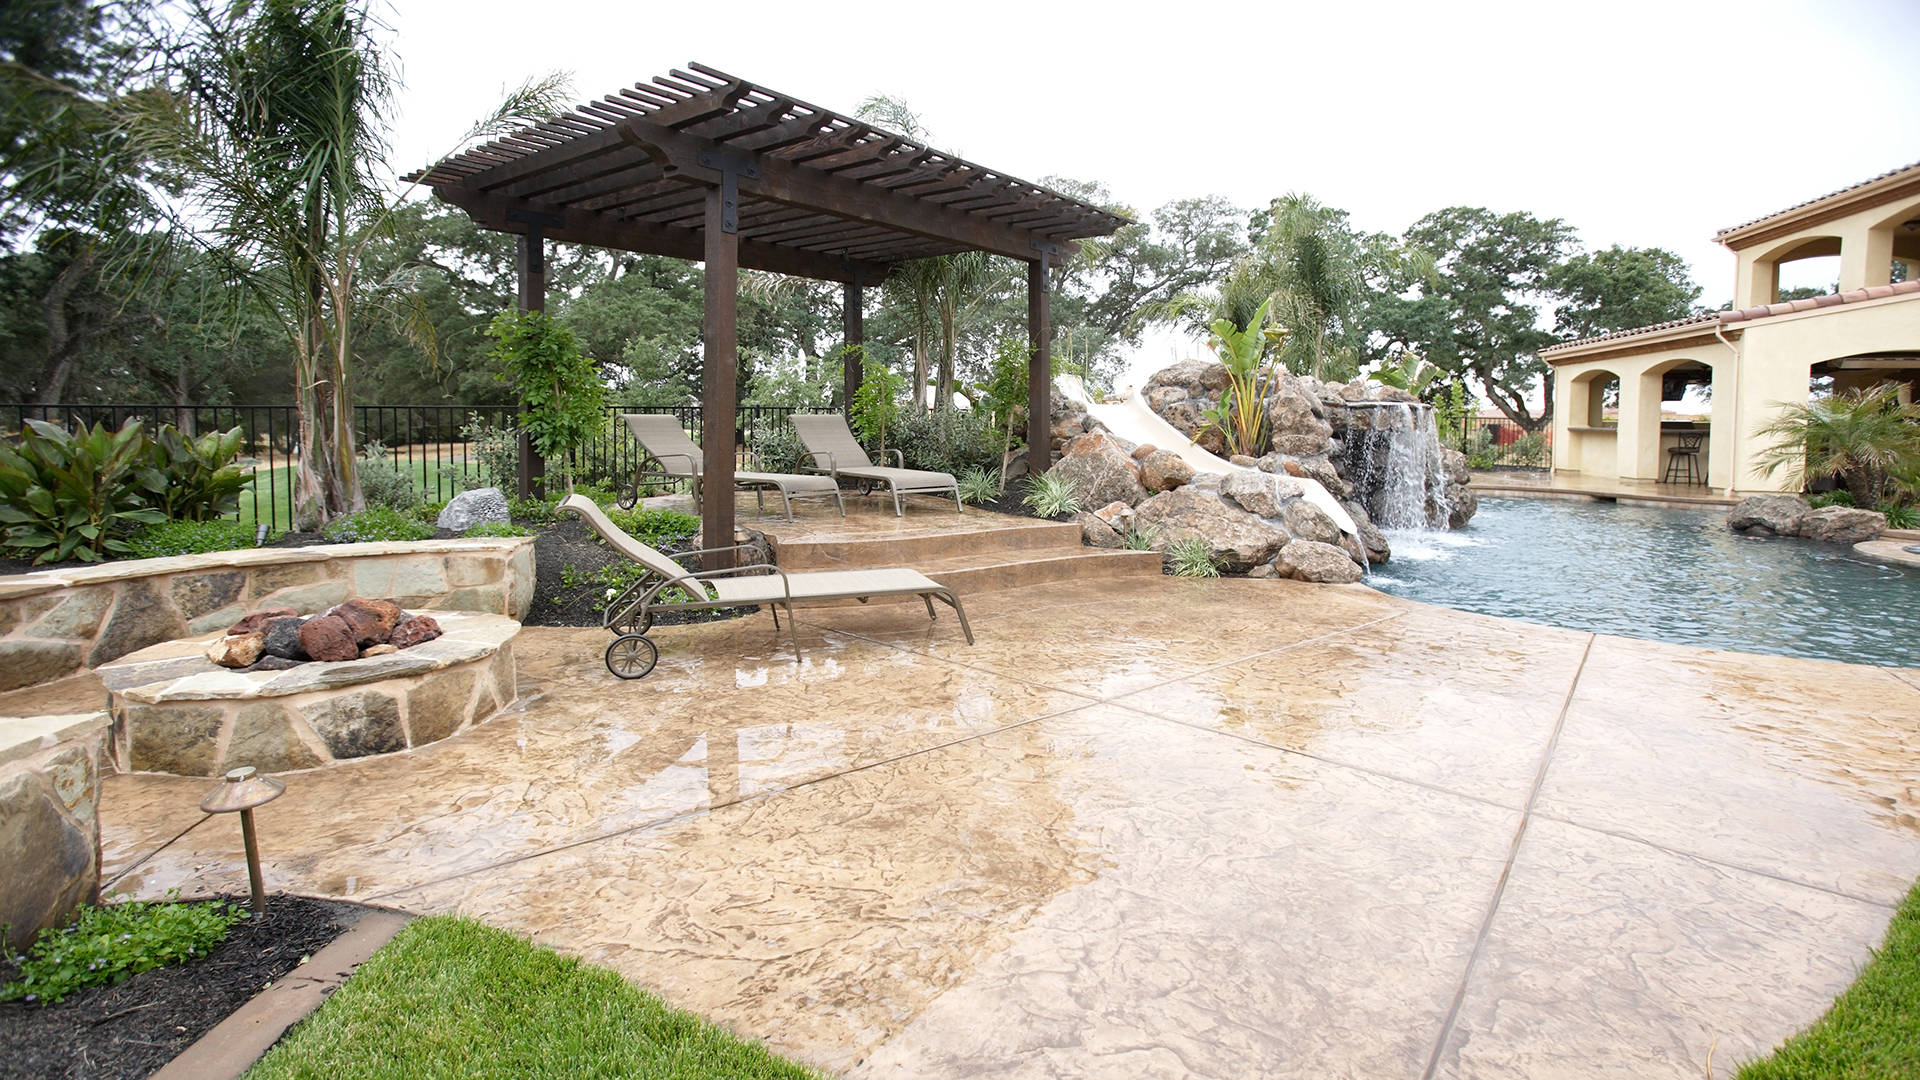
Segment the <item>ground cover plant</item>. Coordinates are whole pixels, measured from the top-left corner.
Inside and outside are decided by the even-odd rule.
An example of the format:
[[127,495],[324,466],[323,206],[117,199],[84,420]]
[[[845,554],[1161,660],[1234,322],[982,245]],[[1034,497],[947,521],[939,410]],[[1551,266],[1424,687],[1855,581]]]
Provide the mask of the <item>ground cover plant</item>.
[[297,1026],[247,1074],[248,1080],[325,1076],[333,1080],[406,1076],[415,1080],[483,1076],[538,1078],[654,1077],[676,1080],[703,1078],[811,1078],[820,1075],[664,1003],[616,975],[464,918],[437,916],[418,919],[371,957],[317,1012]]
[[390,541],[413,541],[433,538],[435,528],[396,510],[385,507],[372,507],[366,510],[336,518],[323,527],[321,534],[327,541],[334,543],[348,543]]
[[232,550],[254,546],[255,530],[241,521],[230,519],[208,521],[170,521],[151,526],[128,540],[129,556],[136,558],[158,558]]
[[1736,1080],[1902,1080],[1920,1075],[1920,882],[1916,882],[1893,918],[1884,941],[1852,985],[1820,1020],[1763,1058],[1745,1064],[1736,1072]]
[[111,905],[83,907],[68,926],[42,929],[24,955],[14,958],[19,967],[18,977],[0,986],[0,1000],[55,1003],[88,986],[111,985],[141,971],[206,955],[246,913],[230,904],[186,904],[171,902],[129,902]]

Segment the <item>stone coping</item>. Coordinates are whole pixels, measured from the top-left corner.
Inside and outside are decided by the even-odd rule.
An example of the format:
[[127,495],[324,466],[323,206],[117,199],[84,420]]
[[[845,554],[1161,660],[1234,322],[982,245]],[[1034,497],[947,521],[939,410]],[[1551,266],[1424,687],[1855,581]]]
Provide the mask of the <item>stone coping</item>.
[[62,567],[0,577],[0,599],[24,597],[78,585],[103,584],[144,577],[366,557],[495,551],[505,554],[533,543],[532,537],[489,537],[439,540],[345,544],[322,544],[289,548],[254,548],[153,559],[120,560],[78,567]]
[[1911,542],[1903,539],[1888,540],[1882,539],[1854,544],[1854,550],[1866,556],[1892,563],[1920,567],[1920,555],[1906,550]]
[[153,645],[98,667],[97,672],[114,698],[148,705],[182,701],[241,700],[286,696],[426,673],[493,655],[519,632],[521,624],[505,616],[489,613],[432,611],[444,632],[441,637],[389,655],[337,662],[312,661],[291,669],[249,672],[224,668],[205,658],[205,649],[223,635],[218,632]]
[[108,726],[110,719],[105,710],[86,713],[21,717],[0,717],[0,765],[23,759]]

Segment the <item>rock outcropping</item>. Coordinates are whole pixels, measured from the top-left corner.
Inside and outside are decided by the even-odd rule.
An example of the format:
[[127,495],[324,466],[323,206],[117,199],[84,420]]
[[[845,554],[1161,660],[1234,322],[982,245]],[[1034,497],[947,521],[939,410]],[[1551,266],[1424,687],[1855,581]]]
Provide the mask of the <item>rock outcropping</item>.
[[1827,542],[1853,544],[1877,539],[1887,526],[1885,515],[1875,511],[1837,506],[1814,508],[1803,496],[1779,494],[1751,496],[1742,500],[1728,514],[1728,527],[1736,531],[1811,539]]

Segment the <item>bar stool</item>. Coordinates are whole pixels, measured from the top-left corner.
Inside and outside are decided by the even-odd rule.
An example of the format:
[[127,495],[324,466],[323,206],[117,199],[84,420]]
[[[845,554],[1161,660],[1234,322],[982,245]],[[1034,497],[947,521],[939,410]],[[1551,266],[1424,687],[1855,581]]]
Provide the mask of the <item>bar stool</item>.
[[1662,483],[1683,483],[1689,486],[1705,484],[1704,475],[1698,464],[1705,435],[1698,433],[1679,434],[1677,445],[1668,449],[1668,462],[1663,478]]

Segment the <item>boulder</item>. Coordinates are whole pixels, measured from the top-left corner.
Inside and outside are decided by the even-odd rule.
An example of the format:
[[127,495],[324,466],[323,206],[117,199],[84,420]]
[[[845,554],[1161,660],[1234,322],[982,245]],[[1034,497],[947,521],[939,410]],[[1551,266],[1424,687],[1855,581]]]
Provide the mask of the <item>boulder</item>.
[[1354,496],[1354,488],[1339,473],[1332,463],[1324,457],[1310,457],[1297,460],[1302,476],[1317,481],[1337,499],[1348,499]]
[[1124,502],[1115,501],[1093,511],[1092,515],[1103,523],[1117,531],[1124,530],[1130,523],[1134,515],[1133,509]]
[[334,662],[356,659],[360,652],[351,623],[337,615],[322,615],[306,621],[298,629],[298,637],[301,648],[312,660]]
[[356,645],[361,648],[386,642],[404,614],[397,605],[389,601],[353,598],[335,607],[328,614],[344,619],[354,633]]
[[1159,450],[1154,444],[1148,443],[1142,443],[1134,448],[1131,456],[1137,461],[1143,462],[1149,457]]
[[1140,478],[1143,485],[1150,492],[1166,491],[1184,485],[1193,479],[1196,471],[1182,458],[1173,452],[1155,450],[1140,460]]
[[1285,531],[1229,503],[1219,495],[1190,485],[1152,496],[1135,508],[1135,527],[1154,531],[1158,548],[1189,537],[1197,537],[1207,544],[1215,559],[1228,571],[1240,574],[1269,559],[1291,538]]
[[1873,540],[1879,537],[1886,527],[1886,516],[1876,511],[1838,506],[1829,506],[1811,510],[1803,519],[1799,527],[1799,535],[1807,539],[1837,543],[1853,544]]
[[1242,469],[1256,469],[1259,460],[1249,455],[1236,453],[1227,458],[1230,464]]
[[311,659],[300,644],[299,631],[305,620],[298,617],[281,617],[269,622],[264,633],[264,652],[268,655],[292,661],[305,661]]
[[1471,480],[1466,455],[1461,451],[1449,448],[1442,448],[1443,468],[1447,479],[1451,484],[1466,485]]
[[1449,482],[1444,489],[1448,510],[1448,529],[1462,529],[1477,511],[1477,495],[1470,487]]
[[1139,470],[1131,457],[1130,446],[1107,434],[1084,434],[1071,443],[1066,454],[1049,472],[1073,487],[1082,505],[1104,505],[1117,500],[1134,506],[1148,496],[1140,481]]
[[1121,534],[1111,525],[1094,514],[1084,511],[1072,515],[1069,520],[1081,526],[1083,542],[1088,546],[1100,548],[1117,549],[1123,546]]
[[451,499],[443,509],[436,521],[437,527],[460,533],[484,523],[505,523],[509,521],[508,502],[502,490],[494,486],[463,492]]
[[1360,581],[1362,570],[1348,553],[1330,544],[1304,539],[1296,539],[1279,550],[1276,569],[1284,576],[1298,580],[1321,583],[1350,583]]
[[264,632],[269,624],[279,619],[299,616],[298,612],[288,607],[276,607],[250,612],[226,630],[229,636]]
[[1267,413],[1274,449],[1290,455],[1300,457],[1327,453],[1334,428],[1320,417],[1324,410],[1312,397],[1295,389],[1287,380],[1282,380],[1267,401]]
[[1158,386],[1146,391],[1143,396],[1145,402],[1153,412],[1162,413],[1173,404],[1188,401],[1190,394],[1184,386]]
[[1160,370],[1148,380],[1145,390],[1150,403],[1152,393],[1158,388],[1180,388],[1190,397],[1216,396],[1231,384],[1227,367],[1217,361],[1198,359],[1189,359]]
[[216,664],[229,668],[243,668],[251,665],[259,659],[265,648],[265,632],[238,634],[230,634],[213,643],[206,652],[207,658]]
[[1789,536],[1798,535],[1803,521],[1812,510],[1807,500],[1796,495],[1777,494],[1751,496],[1738,503],[1728,515],[1728,524],[1731,529],[1739,531],[1758,530],[1776,535]]
[[1182,400],[1172,403],[1160,412],[1161,417],[1171,426],[1190,439],[1195,439],[1205,422],[1198,408],[1188,401]]
[[1276,518],[1282,514],[1282,499],[1276,490],[1281,478],[1260,472],[1241,470],[1226,475],[1222,479],[1220,490],[1222,495],[1231,499],[1248,512],[1264,518]]
[[414,615],[404,620],[396,627],[390,640],[398,649],[405,649],[442,636],[443,631],[435,619],[426,615]]
[[1289,532],[1298,540],[1306,540],[1332,545],[1340,543],[1342,531],[1329,515],[1303,499],[1286,503],[1282,517]]

